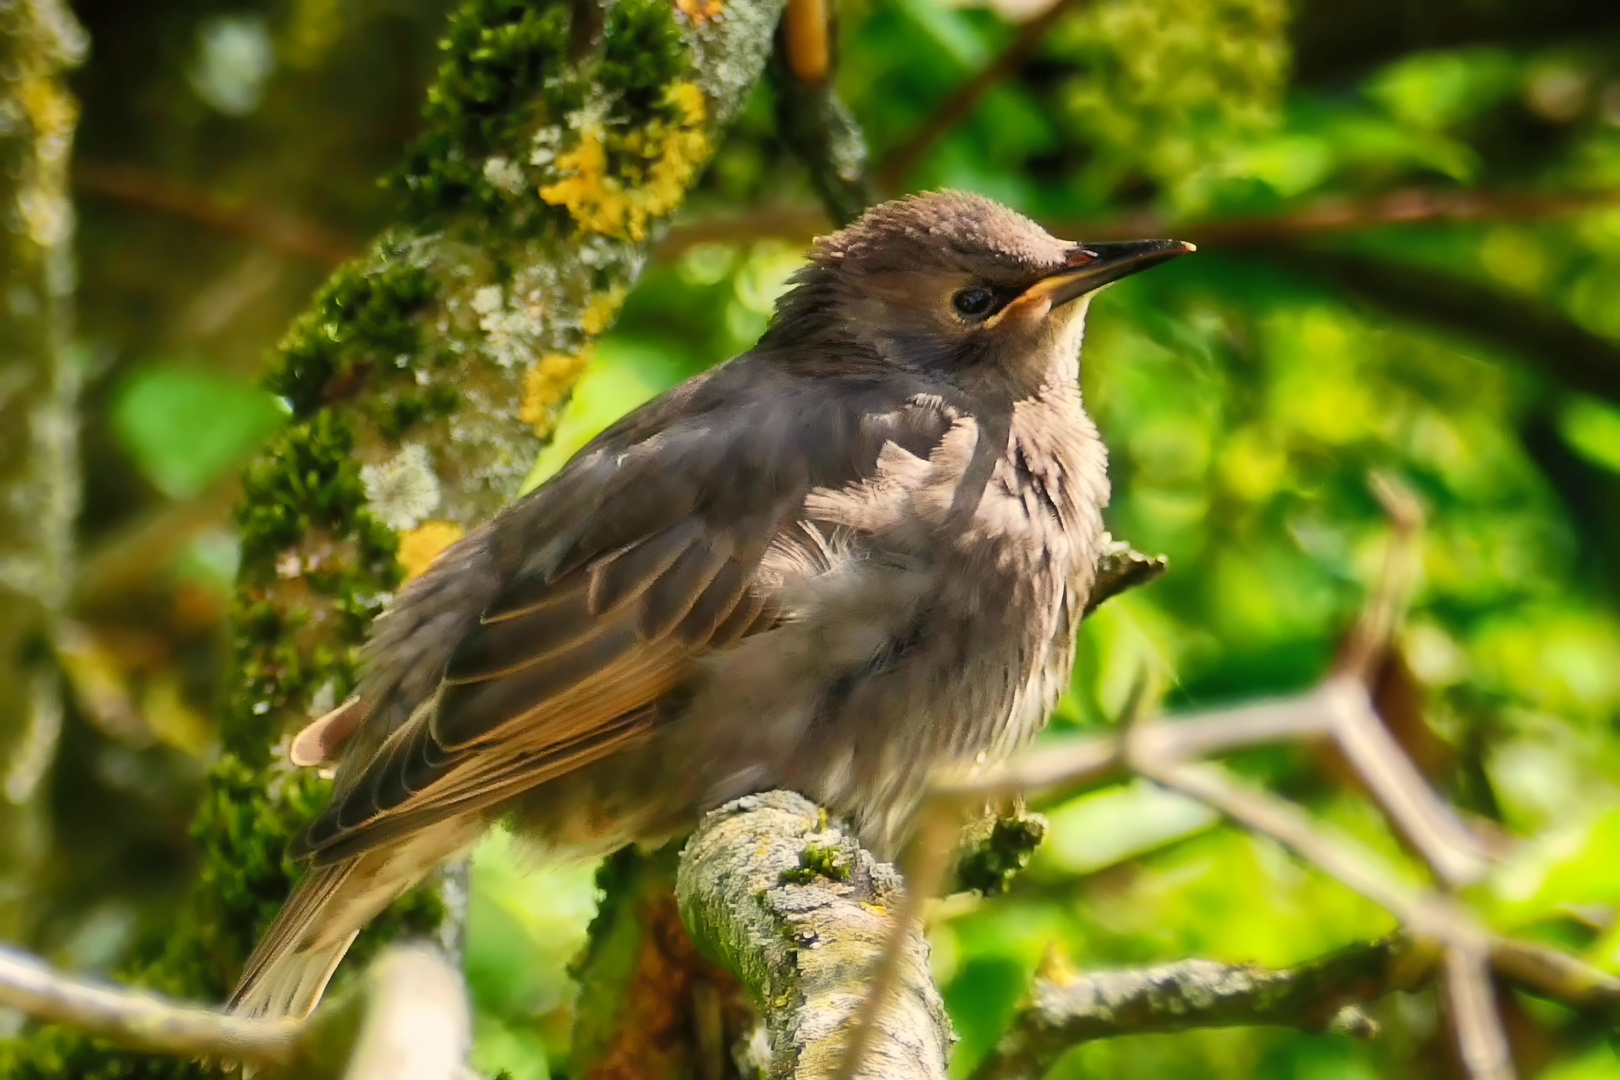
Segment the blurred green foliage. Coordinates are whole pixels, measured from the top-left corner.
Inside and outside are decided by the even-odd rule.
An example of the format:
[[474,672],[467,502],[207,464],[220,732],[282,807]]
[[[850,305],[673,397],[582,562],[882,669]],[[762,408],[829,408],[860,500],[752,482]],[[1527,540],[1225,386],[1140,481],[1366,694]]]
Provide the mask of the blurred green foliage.
[[[1620,203],[1589,198],[1620,189],[1620,13],[1596,3],[1393,5],[1267,0],[1101,0],[1071,6],[1033,56],[954,123],[903,182],[908,189],[959,186],[996,196],[1073,235],[1228,227],[1195,256],[1115,287],[1093,305],[1083,376],[1087,402],[1112,451],[1114,534],[1172,561],[1166,579],[1106,605],[1083,629],[1078,670],[1051,737],[1111,726],[1144,673],[1158,707],[1184,710],[1300,689],[1323,676],[1375,578],[1389,534],[1366,480],[1375,469],[1402,477],[1426,503],[1421,586],[1399,645],[1424,700],[1421,730],[1398,732],[1436,786],[1503,842],[1503,863],[1471,899],[1493,924],[1620,971]],[[278,206],[357,239],[388,218],[394,197],[371,183],[398,163],[447,5],[426,0],[256,0],[229,14],[202,0],[170,0],[143,17],[104,0],[77,5],[97,44],[79,86],[86,105],[80,160],[122,162],[231,206]],[[1006,895],[933,927],[934,964],[959,1031],[958,1074],[990,1048],[1049,948],[1083,968],[1186,958],[1291,964],[1390,929],[1389,916],[1198,806],[1135,782],[1053,808],[1049,839]],[[89,549],[201,492],[279,423],[280,410],[248,388],[255,363],[325,271],[262,234],[213,234],[140,201],[84,194],[81,334],[92,358],[86,427]],[[688,210],[692,241],[649,266],[529,478],[537,484],[623,411],[754,343],[800,256],[809,185],[773,129],[772,86],[761,86]],[[162,933],[164,904],[187,879],[183,800],[196,776],[80,711],[70,722],[58,778],[61,863],[39,945],[92,966],[112,966],[130,938]],[[566,970],[596,899],[589,867],[533,869],[504,833],[477,851],[467,965],[478,1008],[478,1067],[536,1080],[565,1060],[573,990]],[[915,0],[854,0],[840,6],[840,89],[882,163],[1017,36],[1019,10]],[[1378,1042],[1255,1029],[1125,1039],[1075,1050],[1056,1077],[1298,1077],[1323,1080],[1446,1075],[1446,1036],[1432,993],[1381,1001]],[[136,625],[194,671],[218,654],[222,590],[193,572],[200,544],[187,541],[133,593],[100,600],[81,614],[113,640]],[[1361,793],[1319,754],[1280,748],[1241,755],[1236,767],[1418,873]],[[1525,1075],[1584,1080],[1620,1074],[1603,1033],[1557,1008],[1510,998],[1506,1006]],[[1471,331],[1471,318],[1425,319],[1422,290],[1398,305],[1334,275],[1345,259],[1461,289],[1482,327],[1518,318],[1513,335]],[[1550,324],[1588,333],[1610,366],[1606,385],[1568,385]],[[1478,198],[1468,219],[1399,224],[1373,211],[1411,193]],[[706,221],[742,215],[757,239],[704,239]],[[119,902],[134,929],[110,940],[90,914]],[[132,863],[111,853],[129,843],[158,856]],[[214,686],[197,676],[187,690],[203,709]]]
[[285,414],[276,398],[265,392],[205,370],[153,365],[137,370],[120,390],[112,406],[112,421],[121,442],[149,480],[166,496],[183,499],[195,496],[239,462],[282,424]]

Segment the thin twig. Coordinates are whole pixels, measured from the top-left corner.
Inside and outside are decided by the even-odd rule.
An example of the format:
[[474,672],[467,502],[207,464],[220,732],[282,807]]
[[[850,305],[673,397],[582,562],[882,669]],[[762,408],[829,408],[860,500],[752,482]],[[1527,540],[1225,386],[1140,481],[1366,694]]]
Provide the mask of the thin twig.
[[1495,937],[1489,942],[1491,966],[1501,977],[1514,986],[1536,996],[1559,1002],[1577,1011],[1602,1015],[1614,1026],[1620,1026],[1620,978],[1593,967],[1575,958],[1548,948],[1502,937]]
[[1395,647],[1395,636],[1404,622],[1417,586],[1425,513],[1419,497],[1397,476],[1375,472],[1368,483],[1390,526],[1383,567],[1328,683],[1336,692],[1329,697],[1333,736],[1341,752],[1375,798],[1441,882],[1454,889],[1478,882],[1489,868],[1482,847],[1453,809],[1434,792],[1377,712],[1370,693]]
[[302,1022],[247,1019],[170,1001],[153,994],[90,982],[54,972],[38,959],[10,948],[0,948],[0,1002],[37,1020],[70,1027],[132,1049],[158,1053],[217,1058],[265,1067],[282,1067],[295,1059],[303,1029]]
[[67,1026],[133,1050],[238,1063],[277,1074],[284,1071],[305,1077],[343,1075],[349,1080],[461,1080],[473,1075],[464,1064],[470,1045],[471,1020],[461,976],[431,947],[406,945],[391,948],[368,970],[363,993],[327,1003],[307,1018],[274,1020],[246,1018],[173,1001],[148,992],[92,982],[55,972],[38,959],[12,949],[0,948],[0,1003],[45,1023]]
[[1420,936],[1440,938],[1439,926],[1456,915],[1453,904],[1440,905],[1426,893],[1402,882],[1362,846],[1344,837],[1327,838],[1294,804],[1236,782],[1220,767],[1208,764],[1167,766],[1134,754],[1131,761],[1137,772],[1162,786],[1205,803],[1249,830],[1270,837],[1358,893],[1389,911]]
[[1357,1004],[1415,985],[1421,968],[1407,962],[1413,950],[1409,938],[1398,936],[1352,946],[1296,967],[1279,970],[1192,960],[1143,969],[1077,973],[1059,968],[1041,975],[1000,1041],[972,1072],[972,1080],[1040,1080],[1064,1053],[1076,1045],[1101,1038],[1212,1027],[1269,1025],[1371,1038],[1378,1028]]
[[1474,940],[1449,942],[1444,955],[1444,989],[1450,1017],[1457,1037],[1459,1055],[1470,1080],[1513,1080],[1515,1070],[1508,1041],[1496,1003],[1489,964],[1489,953],[1482,934],[1472,934]]
[[1207,765],[1160,768],[1155,762],[1132,759],[1138,770],[1161,785],[1200,800],[1251,831],[1276,840],[1298,856],[1395,915],[1416,937],[1441,943],[1445,957],[1446,985],[1464,1066],[1472,1080],[1512,1080],[1513,1070],[1501,1021],[1492,996],[1484,932],[1464,910],[1445,896],[1409,887],[1367,850],[1344,837],[1330,837],[1314,826],[1293,804],[1231,780],[1219,767]]
[[1454,888],[1479,882],[1489,868],[1481,844],[1447,802],[1434,791],[1376,713],[1364,684],[1338,676],[1332,681],[1342,692],[1332,695],[1334,741],[1361,780],[1439,880]]
[[1416,584],[1424,512],[1416,496],[1402,481],[1388,473],[1374,473],[1369,486],[1383,509],[1391,530],[1380,575],[1340,661],[1336,666],[1338,672],[1371,686],[1409,607]]
[[[1612,187],[1588,191],[1533,193],[1496,191],[1442,192],[1408,188],[1368,199],[1330,198],[1291,213],[1190,224],[1176,230],[1199,242],[1231,248],[1391,226],[1478,222],[1526,222],[1570,215],[1620,204],[1620,191]],[[1099,232],[1097,239],[1109,239]]]
[[1021,26],[1010,45],[987,66],[955,90],[909,139],[889,155],[878,175],[877,186],[880,191],[891,194],[897,192],[913,169],[941,139],[973,112],[985,95],[997,85],[1016,75],[1034,56],[1048,33],[1062,17],[1080,4],[1084,0],[1056,0],[1047,10]]
[[275,209],[224,202],[205,189],[129,164],[79,160],[74,165],[72,177],[75,189],[81,193],[188,220],[214,231],[246,239],[280,253],[324,267],[333,267],[359,253],[359,244],[352,238],[308,220]]
[[[1410,189],[1362,200],[1329,199],[1279,214],[1217,221],[1169,222],[1153,214],[1142,214],[1092,221],[1052,221],[1043,223],[1057,236],[1099,241],[1171,234],[1202,245],[1230,249],[1273,246],[1321,236],[1392,226],[1457,223],[1519,223],[1559,218],[1620,205],[1620,189],[1526,195],[1512,192],[1474,192],[1465,195]],[[768,238],[803,245],[830,226],[825,213],[804,206],[766,206],[748,214],[693,221],[673,228],[657,248],[657,257],[668,261],[698,245],[708,243],[737,244]]]

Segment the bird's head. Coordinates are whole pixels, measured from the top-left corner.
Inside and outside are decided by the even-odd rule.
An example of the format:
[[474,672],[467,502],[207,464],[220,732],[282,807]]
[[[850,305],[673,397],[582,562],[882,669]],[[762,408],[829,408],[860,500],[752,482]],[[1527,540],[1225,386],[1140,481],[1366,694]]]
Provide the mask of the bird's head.
[[840,341],[876,355],[884,362],[975,382],[987,376],[1006,378],[1032,389],[1075,366],[1089,296],[1105,285],[1193,250],[1193,245],[1168,239],[1085,245],[1057,239],[1029,219],[988,198],[954,191],[901,198],[875,207],[845,229],[815,241],[810,265],[796,277],[796,287],[783,298],[765,342],[785,345]]

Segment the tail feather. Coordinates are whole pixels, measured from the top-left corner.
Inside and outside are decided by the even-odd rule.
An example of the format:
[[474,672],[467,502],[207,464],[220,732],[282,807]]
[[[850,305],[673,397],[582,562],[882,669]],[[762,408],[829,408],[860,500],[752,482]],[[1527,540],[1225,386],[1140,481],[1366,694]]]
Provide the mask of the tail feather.
[[479,831],[473,822],[457,822],[426,830],[397,845],[373,851],[342,862],[312,868],[297,887],[252,954],[228,1003],[235,1014],[251,1017],[303,1017],[312,1011],[359,930],[386,906],[421,881],[440,862],[466,845]]

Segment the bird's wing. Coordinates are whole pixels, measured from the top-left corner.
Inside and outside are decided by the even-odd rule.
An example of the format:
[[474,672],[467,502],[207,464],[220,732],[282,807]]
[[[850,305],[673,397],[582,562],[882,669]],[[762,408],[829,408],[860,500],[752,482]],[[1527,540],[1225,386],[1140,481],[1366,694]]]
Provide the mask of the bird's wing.
[[722,375],[667,396],[598,438],[552,481],[455,547],[408,590],[378,626],[361,695],[370,709],[340,767],[337,796],[300,845],[321,864],[347,858],[450,816],[473,812],[618,751],[650,730],[663,717],[658,704],[690,678],[697,658],[737,641],[773,618],[773,595],[760,561],[783,530],[796,527],[809,491],[854,483],[871,474],[885,445],[927,456],[956,414],[937,397],[901,397],[871,388],[843,395],[781,375],[776,386],[727,387]]

